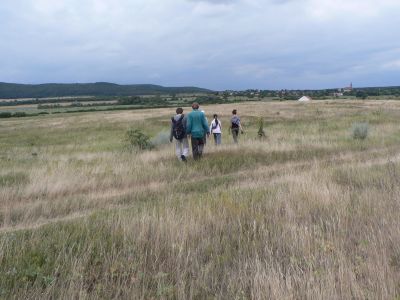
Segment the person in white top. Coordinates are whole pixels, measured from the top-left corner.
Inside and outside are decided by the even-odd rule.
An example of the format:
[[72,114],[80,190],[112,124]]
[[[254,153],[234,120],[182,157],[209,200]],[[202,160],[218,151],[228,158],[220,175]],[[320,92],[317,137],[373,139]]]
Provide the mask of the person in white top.
[[185,162],[187,161],[187,157],[189,153],[189,146],[186,132],[187,118],[183,113],[183,109],[180,107],[176,109],[176,114],[171,120],[170,143],[175,137],[176,143],[176,154],[179,160]]
[[214,136],[215,145],[220,145],[221,143],[221,139],[222,127],[221,123],[218,119],[218,118],[217,114],[214,114],[214,118],[211,123],[210,126],[210,131]]

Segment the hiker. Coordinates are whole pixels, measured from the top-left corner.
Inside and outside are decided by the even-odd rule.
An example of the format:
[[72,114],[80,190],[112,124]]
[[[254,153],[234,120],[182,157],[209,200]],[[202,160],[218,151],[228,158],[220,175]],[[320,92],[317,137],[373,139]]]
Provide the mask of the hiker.
[[242,128],[239,116],[237,116],[237,111],[235,108],[232,112],[231,123],[231,131],[234,143],[236,144],[238,143],[239,129],[242,134],[243,134],[243,128]]
[[214,113],[213,118],[214,118],[210,125],[210,131],[212,135],[213,133],[215,145],[220,145],[221,143],[221,139],[222,127],[221,123],[218,119],[218,115]]
[[176,110],[176,115],[173,117],[171,117],[171,125],[170,142],[172,142],[175,137],[176,143],[176,155],[180,161],[186,162],[189,151],[189,146],[187,137],[186,132],[187,118],[183,113],[183,109],[179,107]]
[[200,105],[196,102],[192,104],[192,112],[188,114],[187,119],[187,124],[186,131],[187,135],[191,137],[192,151],[194,160],[197,160],[201,158],[204,146],[204,137],[206,134],[208,138],[210,134],[208,124],[204,113],[198,110]]

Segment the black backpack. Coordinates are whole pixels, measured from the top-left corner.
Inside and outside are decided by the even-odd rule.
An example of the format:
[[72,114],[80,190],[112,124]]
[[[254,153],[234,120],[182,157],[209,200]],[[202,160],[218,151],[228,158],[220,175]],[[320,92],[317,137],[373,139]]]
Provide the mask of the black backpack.
[[213,122],[212,125],[212,130],[217,129],[217,128],[219,125],[218,119],[217,121]]
[[184,124],[183,126],[183,121],[184,115],[181,115],[180,119],[176,120],[175,121],[174,117],[171,118],[173,126],[173,136],[176,138],[174,139],[180,140],[184,138],[186,134]]

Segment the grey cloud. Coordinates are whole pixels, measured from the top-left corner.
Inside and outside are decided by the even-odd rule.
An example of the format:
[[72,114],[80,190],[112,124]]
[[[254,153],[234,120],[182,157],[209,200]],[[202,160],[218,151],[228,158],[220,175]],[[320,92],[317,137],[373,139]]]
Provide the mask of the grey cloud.
[[283,4],[292,3],[296,1],[299,2],[302,0],[270,0],[271,3],[276,4]]
[[204,2],[212,4],[229,4],[237,2],[239,0],[188,0],[186,1],[193,2]]
[[[391,0],[381,0],[379,6],[375,7],[372,0],[182,0],[116,0],[111,3],[107,0],[74,0],[59,2],[48,0],[24,0],[23,6],[17,1],[8,1],[0,7],[0,40],[5,41],[0,48],[0,82],[67,82],[110,81],[118,83],[141,83],[146,82],[170,85],[197,85],[215,89],[268,88],[312,88],[341,86],[353,80],[358,86],[386,82],[391,84],[394,78],[400,78],[399,60],[400,32],[387,28],[399,28],[399,23],[396,13],[400,5]],[[374,18],[355,13],[360,2],[375,13]],[[334,5],[338,1],[344,5]]]

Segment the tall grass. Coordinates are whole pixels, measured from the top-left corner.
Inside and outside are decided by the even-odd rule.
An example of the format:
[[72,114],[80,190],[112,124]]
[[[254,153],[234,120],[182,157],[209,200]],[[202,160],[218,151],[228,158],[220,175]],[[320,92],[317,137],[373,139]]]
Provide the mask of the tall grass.
[[[201,299],[210,298],[233,299],[350,299],[395,299],[400,296],[400,190],[399,186],[400,158],[397,120],[400,114],[400,104],[389,102],[388,110],[376,115],[376,103],[369,101],[361,103],[355,102],[324,102],[303,106],[292,103],[237,105],[247,129],[238,146],[233,146],[229,136],[223,134],[223,143],[219,148],[207,143],[204,157],[201,161],[184,164],[175,159],[173,146],[162,145],[151,151],[125,152],[121,142],[126,131],[134,120],[137,128],[155,136],[169,126],[169,110],[99,114],[49,116],[42,119],[5,120],[0,128],[0,140],[3,151],[0,155],[0,298],[80,298]],[[348,136],[348,128],[355,122],[367,119],[375,128],[362,145]],[[261,112],[268,121],[268,140],[258,140],[257,135],[257,120]],[[229,105],[215,105],[205,109],[217,113],[227,125],[229,117]],[[317,110],[321,112],[314,122],[306,118]]]

